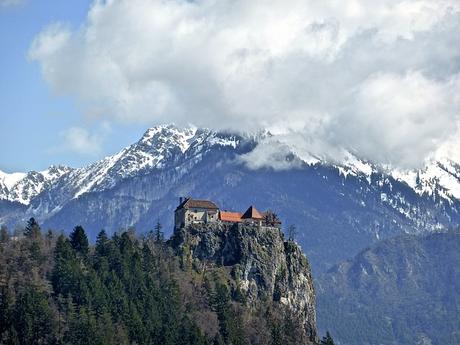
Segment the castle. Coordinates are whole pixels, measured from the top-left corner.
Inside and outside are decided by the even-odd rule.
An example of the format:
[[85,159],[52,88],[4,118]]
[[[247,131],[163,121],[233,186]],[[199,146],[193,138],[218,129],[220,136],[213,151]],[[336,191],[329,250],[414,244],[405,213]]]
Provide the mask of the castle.
[[178,206],[175,211],[175,228],[178,229],[189,225],[202,223],[203,224],[220,222],[229,223],[243,223],[261,226],[281,227],[281,222],[272,211],[260,212],[252,205],[243,213],[220,210],[218,206],[213,202],[208,200],[200,200],[189,198],[181,198]]

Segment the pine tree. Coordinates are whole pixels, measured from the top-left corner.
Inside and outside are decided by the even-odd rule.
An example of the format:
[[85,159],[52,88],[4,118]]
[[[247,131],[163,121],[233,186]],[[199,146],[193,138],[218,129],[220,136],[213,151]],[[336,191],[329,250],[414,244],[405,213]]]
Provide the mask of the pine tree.
[[154,268],[155,259],[151,250],[146,242],[143,243],[142,252],[142,261],[144,269],[147,272],[152,271]]
[[320,344],[323,345],[334,345],[334,342],[328,330],[326,333],[326,336],[323,337]]
[[31,286],[26,288],[24,292],[20,294],[16,302],[13,320],[14,329],[16,330],[21,344],[28,344],[32,345],[37,344],[48,344],[53,343],[56,326],[54,315],[46,297],[43,293],[39,292],[35,287]]
[[35,239],[41,236],[41,230],[39,225],[36,221],[34,217],[30,218],[25,229],[24,234],[27,237]]
[[288,240],[291,241],[295,241],[297,234],[297,229],[295,224],[291,224],[288,228]]
[[57,240],[54,252],[54,267],[51,276],[52,285],[55,293],[60,294],[60,292],[64,296],[72,292],[75,287],[74,284],[74,277],[77,271],[75,253],[72,249],[69,241],[62,235],[60,235]]
[[26,245],[28,248],[31,261],[32,260],[31,264],[34,265],[42,263],[42,260],[44,260],[44,256],[42,255],[43,243],[41,235],[41,230],[39,225],[33,217],[29,219],[29,220],[25,229],[24,234],[27,240]]
[[96,248],[95,246],[96,253],[100,256],[105,256],[108,254],[107,249],[107,245],[109,241],[106,231],[103,229],[102,229],[97,236],[96,241]]
[[159,243],[163,243],[164,239],[164,234],[162,231],[162,225],[159,220],[158,218],[157,221],[157,222],[154,229],[155,229],[154,236],[155,242]]
[[215,292],[213,298],[213,306],[217,314],[218,318],[220,331],[226,343],[235,345],[239,344],[243,344],[243,340],[244,336],[240,319],[234,311],[230,302],[230,293],[227,285],[221,282],[216,282]]
[[82,226],[76,226],[70,235],[70,242],[73,249],[78,252],[85,255],[89,252],[88,251],[89,245],[87,236]]
[[48,231],[46,235],[46,243],[48,247],[49,248],[50,248],[53,240],[54,235],[51,229],[49,230]]
[[7,331],[11,325],[12,321],[13,305],[14,305],[12,295],[7,287],[3,286],[0,291],[0,335]]
[[0,228],[0,243],[4,243],[8,242],[10,237],[9,234],[7,227],[4,225],[3,224]]
[[65,341],[71,344],[76,345],[103,344],[100,333],[98,332],[97,321],[95,316],[93,312],[89,309],[85,307],[80,307],[78,312],[75,317],[69,318],[69,328],[67,334],[66,332]]

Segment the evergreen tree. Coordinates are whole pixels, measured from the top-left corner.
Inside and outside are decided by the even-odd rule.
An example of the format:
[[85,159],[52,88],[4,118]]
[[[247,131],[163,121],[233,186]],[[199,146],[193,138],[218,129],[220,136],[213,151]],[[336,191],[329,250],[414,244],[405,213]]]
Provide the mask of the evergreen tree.
[[[164,246],[157,246],[151,239],[140,241],[131,230],[109,238],[103,229],[98,235],[94,251],[90,250],[84,229],[80,226],[75,228],[69,238],[62,234],[55,240],[50,237],[49,247],[41,253],[46,260],[35,262],[33,268],[40,273],[29,279],[22,278],[31,276],[28,261],[33,249],[29,244],[41,242],[27,237],[0,245],[0,250],[8,249],[13,256],[11,248],[18,248],[18,260],[7,260],[5,270],[14,274],[0,288],[0,344],[10,345],[37,344],[130,344],[177,345],[246,344],[246,330],[250,329],[240,309],[243,302],[228,273],[217,267],[209,267],[211,274],[206,273],[203,284],[194,285],[200,278],[193,272],[184,272],[179,269],[177,257]],[[272,327],[273,323],[261,323],[264,342],[270,343],[270,334],[273,344],[293,344],[286,335],[286,324],[278,320],[278,328]],[[199,327],[196,320],[200,320],[204,317],[217,317],[219,331],[211,338]],[[158,221],[153,233],[155,242],[163,242],[162,226]],[[36,229],[38,224],[30,221],[30,229]],[[291,330],[298,324],[292,324]]]
[[27,237],[35,239],[41,236],[41,230],[39,225],[36,221],[34,217],[30,218],[25,229],[24,234]]
[[66,296],[70,293],[72,293],[75,288],[76,283],[74,278],[78,273],[78,266],[76,261],[75,254],[68,239],[65,238],[64,235],[60,235],[57,240],[54,252],[54,267],[51,276],[51,282],[55,293]]
[[6,226],[4,225],[3,224],[0,228],[0,243],[4,243],[8,242],[10,238],[8,230]]
[[16,302],[13,319],[13,326],[17,333],[20,344],[28,345],[41,344],[49,344],[54,341],[56,324],[52,310],[45,295],[32,286],[28,286],[24,292],[20,294]]
[[288,228],[288,240],[291,241],[295,241],[295,240],[297,236],[297,229],[295,224],[290,224]]
[[334,342],[328,330],[326,333],[326,336],[323,337],[320,344],[323,345],[334,345]]
[[49,229],[46,235],[46,243],[48,247],[49,248],[50,248],[53,240],[54,235],[51,229]]
[[154,230],[154,238],[155,242],[159,243],[163,243],[164,241],[164,234],[162,231],[162,225],[159,220],[158,218]]
[[85,255],[89,252],[88,251],[89,245],[87,236],[82,226],[76,226],[70,235],[70,242],[73,249],[78,252]]
[[[14,305],[11,293],[7,287],[3,286],[0,291],[0,335],[4,333],[5,331],[9,330],[12,323],[12,314],[14,309]],[[1,336],[0,341],[1,343]]]
[[29,258],[33,261],[29,263],[34,266],[41,264],[44,260],[44,256],[42,255],[43,243],[41,235],[41,230],[39,225],[34,218],[30,218],[25,229],[24,233],[26,240],[24,243],[27,248],[28,246]]
[[96,317],[93,312],[85,307],[80,307],[78,313],[69,319],[69,327],[67,332],[65,336],[65,341],[70,344],[75,345],[103,345],[104,343],[102,338],[98,330]]
[[96,245],[95,250],[96,248],[96,253],[101,256],[104,256],[108,254],[107,249],[108,251],[107,245],[109,241],[106,231],[103,229],[102,229],[97,236],[96,241]]
[[243,344],[244,335],[242,329],[241,321],[238,316],[234,311],[230,302],[230,293],[226,284],[218,281],[216,284],[213,301],[213,305],[217,314],[219,323],[220,331],[226,344]]

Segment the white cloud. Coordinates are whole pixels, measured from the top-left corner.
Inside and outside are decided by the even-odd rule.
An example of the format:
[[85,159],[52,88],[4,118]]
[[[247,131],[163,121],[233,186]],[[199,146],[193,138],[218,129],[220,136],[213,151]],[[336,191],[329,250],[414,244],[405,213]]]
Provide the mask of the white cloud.
[[367,159],[406,166],[417,165],[456,133],[460,108],[458,75],[460,71],[460,2],[456,0],[351,0],[347,1],[285,0],[201,0],[194,2],[182,0],[165,1],[155,0],[94,1],[85,24],[74,32],[60,24],[53,24],[38,35],[31,46],[30,57],[40,63],[44,77],[55,91],[74,96],[85,108],[89,114],[109,116],[119,121],[193,123],[214,128],[249,129],[267,128],[284,135],[281,140],[291,147],[295,144],[299,155],[317,155],[334,156],[342,147],[352,149]]
[[410,72],[404,75],[386,74],[372,75],[350,93],[351,101],[346,103],[342,116],[336,118],[336,122],[331,126],[331,130],[341,132],[338,137],[347,141],[337,143],[343,146],[347,144],[355,151],[366,157],[371,157],[376,161],[403,165],[409,167],[418,165],[423,162],[428,153],[434,153],[440,145],[457,133],[456,119],[458,119],[460,105],[457,94],[460,89],[460,81],[457,75],[446,81],[441,81],[429,79],[419,72]]
[[60,150],[72,151],[78,154],[85,155],[89,155],[94,156],[100,154],[102,147],[102,145],[105,135],[98,132],[94,132],[92,133],[86,129],[81,127],[72,127],[60,133],[63,142]]
[[26,0],[0,0],[0,8],[4,8],[20,6],[24,4],[25,4]]

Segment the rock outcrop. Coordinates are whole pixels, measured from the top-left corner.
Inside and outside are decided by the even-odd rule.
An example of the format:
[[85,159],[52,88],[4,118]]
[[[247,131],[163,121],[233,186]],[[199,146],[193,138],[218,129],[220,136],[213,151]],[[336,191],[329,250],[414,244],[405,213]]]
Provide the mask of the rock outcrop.
[[317,341],[315,302],[315,294],[310,267],[307,259],[297,244],[291,241],[285,241],[283,234],[280,229],[273,227],[266,227],[243,224],[229,224],[215,223],[213,224],[197,224],[176,230],[171,240],[171,244],[178,254],[185,258],[196,267],[203,267],[207,265],[221,265],[229,268],[233,279],[244,296],[249,306],[256,307],[261,303],[272,303],[296,318],[301,324],[304,342],[298,343],[313,343]]

